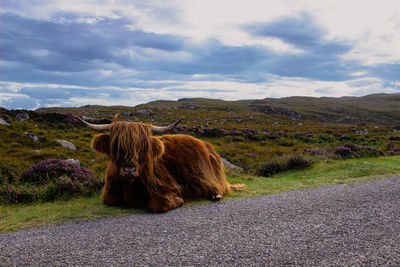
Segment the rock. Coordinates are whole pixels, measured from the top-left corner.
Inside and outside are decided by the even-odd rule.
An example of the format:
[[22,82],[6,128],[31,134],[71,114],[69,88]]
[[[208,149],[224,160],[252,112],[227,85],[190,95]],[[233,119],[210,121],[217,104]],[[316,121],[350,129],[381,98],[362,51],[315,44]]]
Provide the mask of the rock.
[[0,125],[4,125],[8,126],[11,125],[4,120],[4,119],[0,118]]
[[187,104],[183,105],[183,108],[187,109],[196,110],[197,108],[197,107],[193,105],[192,105]]
[[126,111],[122,112],[122,115],[125,116],[131,116],[132,114],[132,113],[128,111]]
[[16,119],[21,121],[26,120],[28,120],[30,118],[28,114],[24,112],[20,112],[22,113],[18,113],[15,117]]
[[76,146],[70,142],[63,140],[55,140],[59,143],[64,147],[72,150],[76,150]]
[[81,164],[79,160],[77,159],[67,159],[64,161],[71,163],[72,163],[77,166],[81,166]]
[[31,138],[34,142],[38,142],[39,140],[39,139],[34,133],[30,132],[25,132],[25,136],[26,135]]
[[225,166],[229,169],[234,171],[241,172],[243,171],[243,169],[231,163],[226,159],[221,157],[221,159]]
[[33,152],[38,153],[40,153],[40,150],[36,149],[34,150],[33,151]]
[[143,109],[141,110],[137,110],[136,112],[144,115],[149,116],[153,114],[151,110],[147,109]]

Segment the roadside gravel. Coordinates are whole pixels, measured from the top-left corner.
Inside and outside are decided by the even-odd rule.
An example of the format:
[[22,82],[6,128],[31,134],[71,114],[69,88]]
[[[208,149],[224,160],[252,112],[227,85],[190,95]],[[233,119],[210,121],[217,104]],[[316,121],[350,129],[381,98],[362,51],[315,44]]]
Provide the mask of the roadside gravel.
[[123,266],[400,266],[400,177],[392,177],[351,185],[338,185],[252,198],[227,201],[178,209],[164,214],[135,214],[121,218],[108,218],[100,220],[61,224],[37,229],[32,229],[0,235],[0,266],[27,265],[54,266],[60,265]]

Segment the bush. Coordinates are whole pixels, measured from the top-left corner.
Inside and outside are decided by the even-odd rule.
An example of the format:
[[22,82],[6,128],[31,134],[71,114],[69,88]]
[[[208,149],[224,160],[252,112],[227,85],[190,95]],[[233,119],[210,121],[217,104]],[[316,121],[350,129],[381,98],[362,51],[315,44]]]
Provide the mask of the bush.
[[390,151],[390,155],[400,155],[400,147],[395,147]]
[[310,160],[303,156],[299,155],[292,155],[288,157],[283,157],[265,162],[262,166],[262,167],[258,169],[257,174],[257,175],[266,177],[285,171],[297,169],[302,169],[310,167],[313,164]]
[[69,161],[57,159],[49,159],[40,162],[34,165],[19,177],[9,175],[7,179],[2,179],[5,181],[0,188],[0,201],[4,203],[25,203],[35,201],[48,201],[58,199],[63,199],[78,195],[89,195],[101,189],[102,185],[101,180],[93,175],[92,171],[77,165]]
[[91,180],[93,178],[93,174],[90,170],[77,165],[72,162],[64,160],[56,159],[48,159],[40,162],[34,165],[27,171],[21,176],[21,182],[28,183],[36,185],[43,185],[48,183],[53,182],[63,176],[70,177],[73,181],[78,182],[83,182],[87,180]]
[[334,149],[333,149],[332,153],[344,159],[349,158],[353,158],[372,157],[378,157],[384,155],[384,153],[381,149],[369,146],[363,146],[352,143],[348,143],[341,146],[339,146]]
[[266,177],[282,172],[284,169],[284,165],[281,161],[277,160],[272,160],[265,162],[262,166],[262,167],[257,170],[257,175]]
[[290,156],[287,161],[287,168],[288,170],[299,169],[307,168],[311,166],[312,165],[311,161],[304,157],[300,155],[292,155],[294,156]]
[[333,154],[337,155],[342,158],[344,159],[345,158],[350,158],[352,155],[352,150],[348,147],[343,146],[339,146],[335,148],[334,147]]

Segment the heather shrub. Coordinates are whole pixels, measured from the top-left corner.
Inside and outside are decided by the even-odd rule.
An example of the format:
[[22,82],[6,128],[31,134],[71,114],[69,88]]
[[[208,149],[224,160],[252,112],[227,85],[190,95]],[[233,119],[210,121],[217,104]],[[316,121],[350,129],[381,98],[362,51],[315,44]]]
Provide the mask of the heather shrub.
[[400,147],[395,147],[388,153],[391,155],[400,155]]
[[352,143],[348,143],[341,146],[339,146],[333,149],[332,153],[337,156],[344,159],[349,158],[353,158],[372,157],[378,157],[384,155],[384,152],[380,149],[375,147],[367,146],[363,146]]
[[287,161],[287,165],[286,167],[288,170],[299,169],[307,168],[311,166],[312,164],[312,162],[310,160],[303,156],[299,155],[293,155],[289,157]]
[[344,146],[350,148],[353,152],[354,157],[360,158],[363,157],[376,157],[384,155],[384,152],[380,149],[375,147],[369,146],[365,146],[357,145],[352,143],[349,143],[344,145]]
[[242,129],[242,133],[244,137],[250,140],[257,140],[257,136],[259,132],[257,129],[253,129],[245,128],[246,129]]
[[77,165],[69,161],[57,159],[46,159],[34,165],[21,175],[11,177],[14,179],[8,179],[0,186],[0,201],[4,203],[23,203],[35,201],[48,201],[58,199],[64,199],[78,195],[89,195],[99,190],[103,186],[100,178],[95,176],[92,171],[83,167]]
[[281,138],[281,136],[277,134],[272,134],[268,135],[268,138],[271,140],[276,140]]
[[0,189],[0,199],[2,203],[24,203],[31,202],[35,200],[35,189],[37,188],[26,186],[15,186],[11,184],[3,184]]
[[282,172],[290,170],[309,168],[312,164],[312,162],[308,159],[305,157],[301,155],[290,155],[292,156],[283,157],[267,161],[257,170],[257,175],[266,177]]
[[277,159],[273,160],[270,160],[264,163],[257,171],[257,175],[267,177],[281,172],[284,171],[284,164],[281,159]]
[[348,147],[343,146],[339,146],[335,148],[334,148],[332,152],[334,154],[342,158],[350,158],[352,155],[352,150]]
[[260,133],[258,129],[245,128],[241,130],[226,130],[218,128],[211,127],[205,126],[191,126],[183,125],[175,127],[174,132],[179,133],[191,135],[201,137],[209,137],[218,138],[226,136],[235,136],[242,137],[246,139],[254,141],[259,141],[264,140],[268,137],[264,133]]
[[23,182],[38,185],[43,185],[56,180],[61,176],[65,176],[69,177],[75,181],[82,182],[86,180],[90,180],[93,178],[93,174],[90,170],[83,167],[77,165],[69,161],[57,159],[47,159],[40,162],[34,165],[24,173],[22,174],[21,178],[21,182]]

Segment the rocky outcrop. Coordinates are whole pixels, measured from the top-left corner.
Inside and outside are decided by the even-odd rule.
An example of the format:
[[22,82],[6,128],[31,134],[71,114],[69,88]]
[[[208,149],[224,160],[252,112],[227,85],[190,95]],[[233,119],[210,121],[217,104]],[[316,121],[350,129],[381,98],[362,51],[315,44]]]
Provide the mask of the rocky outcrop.
[[21,121],[30,119],[30,118],[28,114],[24,112],[20,112],[22,113],[18,113],[15,117],[16,119]]
[[299,119],[303,118],[303,115],[297,112],[290,109],[277,107],[268,106],[260,105],[251,105],[249,108],[250,110],[263,113],[265,114],[276,115],[281,115],[288,116],[292,118],[296,118]]

